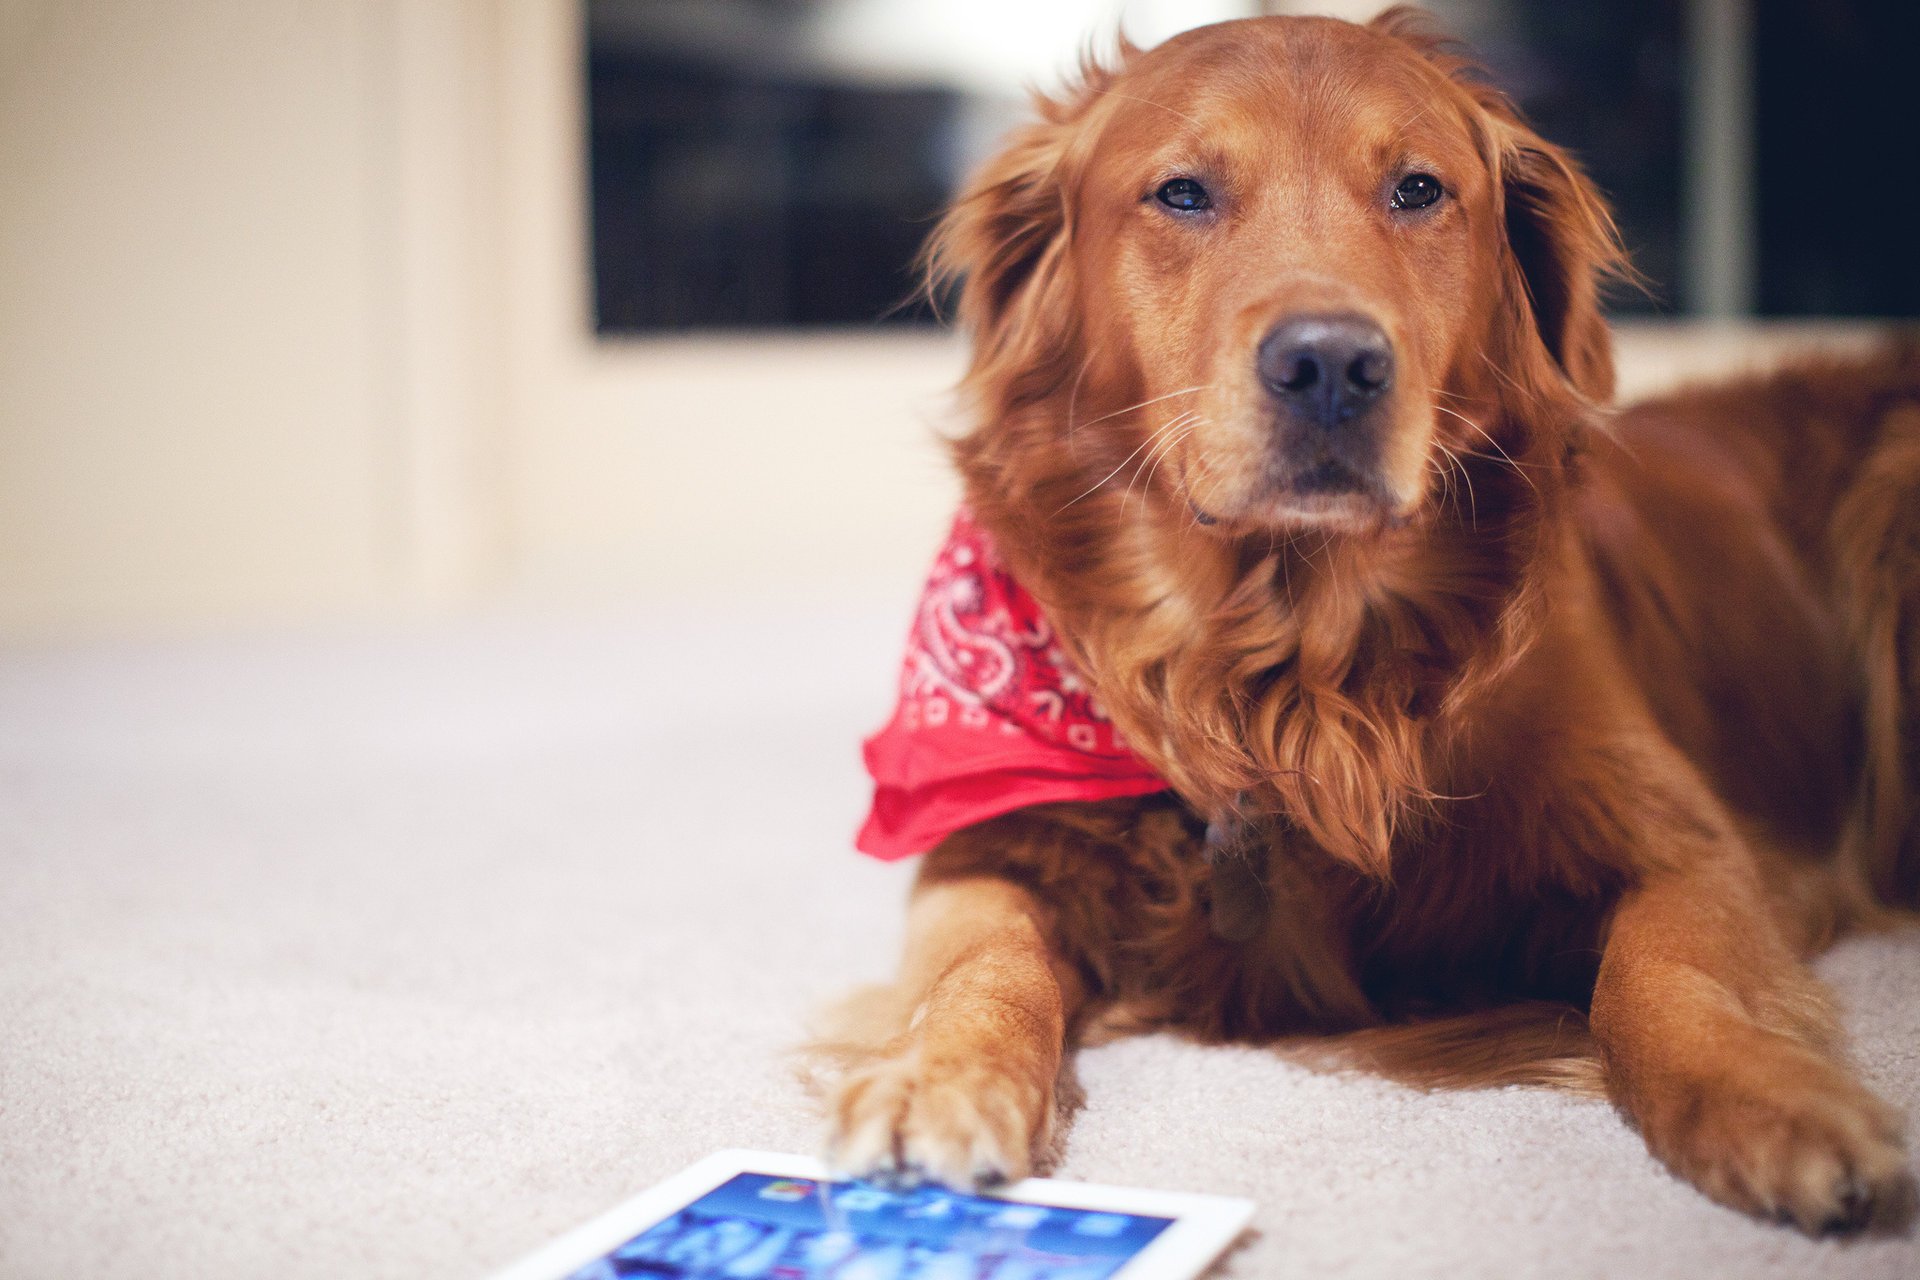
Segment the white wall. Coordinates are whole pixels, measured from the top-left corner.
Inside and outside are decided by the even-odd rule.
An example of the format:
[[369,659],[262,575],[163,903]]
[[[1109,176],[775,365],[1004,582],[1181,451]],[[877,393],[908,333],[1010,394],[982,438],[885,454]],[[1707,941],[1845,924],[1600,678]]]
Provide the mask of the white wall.
[[916,573],[952,497],[931,433],[958,351],[942,338],[695,340],[600,345],[589,337],[584,235],[579,19],[574,4],[510,0],[0,0],[0,630],[15,633],[117,631],[445,607],[505,591],[603,596],[857,581]]
[[392,529],[398,514],[377,326],[387,284],[375,268],[381,224],[375,34],[369,5],[300,3],[145,4],[8,0],[0,84],[0,625],[100,624],[155,615],[366,604],[396,581]]

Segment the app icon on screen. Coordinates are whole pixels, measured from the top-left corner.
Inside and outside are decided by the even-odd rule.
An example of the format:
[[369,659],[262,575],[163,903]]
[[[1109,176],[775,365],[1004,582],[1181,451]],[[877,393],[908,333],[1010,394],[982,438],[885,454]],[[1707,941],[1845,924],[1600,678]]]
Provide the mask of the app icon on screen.
[[1044,1208],[1028,1205],[1011,1205],[990,1216],[987,1222],[990,1226],[1021,1230],[1026,1230],[1035,1227],[1047,1217],[1048,1211]]
[[772,1181],[759,1190],[759,1198],[773,1201],[792,1202],[805,1199],[813,1193],[814,1185],[811,1181],[788,1179]]
[[940,1219],[950,1216],[954,1211],[953,1201],[946,1197],[936,1195],[923,1203],[909,1207],[906,1211],[906,1217],[913,1218]]
[[1073,1233],[1094,1237],[1112,1237],[1120,1235],[1127,1228],[1128,1220],[1125,1216],[1116,1214],[1087,1213],[1081,1215],[1072,1227]]
[[887,1204],[892,1197],[886,1192],[871,1188],[859,1187],[841,1193],[836,1200],[837,1206],[848,1211],[866,1211],[880,1208]]

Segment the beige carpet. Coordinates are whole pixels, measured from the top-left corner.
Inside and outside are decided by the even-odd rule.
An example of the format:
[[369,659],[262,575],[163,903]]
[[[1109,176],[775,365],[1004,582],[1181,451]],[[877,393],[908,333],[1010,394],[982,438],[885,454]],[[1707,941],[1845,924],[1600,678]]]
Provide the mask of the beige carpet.
[[[842,600],[570,623],[504,618],[408,631],[15,652],[0,659],[0,1274],[11,1277],[461,1277],[479,1275],[715,1148],[738,1145],[812,1151],[818,1130],[782,1058],[809,1006],[890,966],[908,871],[857,858],[848,839],[865,799],[854,744],[885,708],[911,582],[893,600],[855,607]],[[1605,1107],[1527,1091],[1422,1097],[1373,1080],[1318,1078],[1255,1051],[1197,1048],[1160,1038],[1118,1043],[1083,1056],[1089,1103],[1071,1134],[1064,1176],[1251,1196],[1258,1232],[1227,1264],[1230,1276],[1920,1276],[1916,1242],[1814,1243],[1714,1208],[1663,1173]],[[1920,1103],[1920,936],[1850,944],[1822,966],[1846,997],[1864,1069],[1899,1104]]]

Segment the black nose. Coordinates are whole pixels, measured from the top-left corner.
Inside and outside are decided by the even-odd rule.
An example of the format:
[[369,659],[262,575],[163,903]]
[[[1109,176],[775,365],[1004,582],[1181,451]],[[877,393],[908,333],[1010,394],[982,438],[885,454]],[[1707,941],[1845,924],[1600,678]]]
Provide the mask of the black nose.
[[1337,427],[1361,412],[1391,386],[1394,362],[1392,346],[1378,324],[1356,314],[1304,315],[1281,322],[1262,339],[1257,352],[1257,369],[1264,386],[1294,414],[1327,428]]

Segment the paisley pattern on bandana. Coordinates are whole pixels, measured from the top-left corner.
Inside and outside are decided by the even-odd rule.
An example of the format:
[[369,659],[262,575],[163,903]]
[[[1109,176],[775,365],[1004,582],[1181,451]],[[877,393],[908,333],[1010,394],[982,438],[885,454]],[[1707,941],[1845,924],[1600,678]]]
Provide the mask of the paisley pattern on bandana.
[[920,600],[900,673],[897,705],[890,723],[865,744],[865,760],[875,783],[875,802],[857,842],[860,850],[889,860],[925,850],[956,830],[1031,804],[1137,795],[1165,789],[1166,784],[1131,751],[1064,650],[1040,607],[1001,564],[987,535],[963,508],[938,555]]

